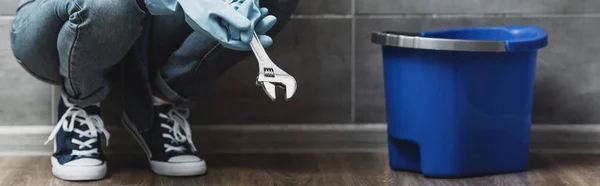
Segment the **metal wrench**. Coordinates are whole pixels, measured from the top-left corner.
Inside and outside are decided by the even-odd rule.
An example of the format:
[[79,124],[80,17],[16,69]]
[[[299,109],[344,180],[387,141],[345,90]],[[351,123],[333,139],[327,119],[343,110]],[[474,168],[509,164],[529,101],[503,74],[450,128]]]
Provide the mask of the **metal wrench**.
[[274,64],[267,54],[264,48],[260,42],[258,35],[255,32],[252,41],[251,39],[250,46],[258,61],[259,71],[256,82],[257,86],[262,86],[264,90],[268,97],[275,101],[276,97],[276,85],[281,88],[286,90],[286,96],[285,101],[289,100],[296,92],[297,84],[295,78],[284,71]]

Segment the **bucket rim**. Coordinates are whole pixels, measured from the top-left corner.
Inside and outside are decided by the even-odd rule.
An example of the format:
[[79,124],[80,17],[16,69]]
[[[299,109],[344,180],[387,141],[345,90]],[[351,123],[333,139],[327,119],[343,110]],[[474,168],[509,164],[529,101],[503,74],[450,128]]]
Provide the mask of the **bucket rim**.
[[420,34],[410,33],[406,33],[398,34],[401,32],[386,31],[381,32],[374,32],[372,35],[372,42],[380,45],[397,47],[418,49],[441,50],[460,51],[483,52],[506,52],[506,44],[501,41],[491,41],[471,40],[449,39],[426,37],[421,37]]
[[[501,52],[530,51],[539,49],[547,46],[547,33],[539,27],[533,26],[492,26],[488,27],[472,27],[444,30],[424,32],[419,33],[415,32],[405,32],[387,31],[373,32],[371,39],[373,43],[388,46],[419,49],[458,51],[481,52]],[[479,32],[484,31],[499,31],[510,34],[517,37],[505,40],[455,39],[435,37],[440,34],[451,34],[463,32],[471,32],[473,31]],[[525,33],[528,35],[519,37],[518,35]]]

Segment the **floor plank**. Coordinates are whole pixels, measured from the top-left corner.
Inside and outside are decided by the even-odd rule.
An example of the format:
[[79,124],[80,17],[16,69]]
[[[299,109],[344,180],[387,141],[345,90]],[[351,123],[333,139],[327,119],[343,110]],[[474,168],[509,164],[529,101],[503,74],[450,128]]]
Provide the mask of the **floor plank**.
[[144,157],[139,155],[127,155],[109,156],[109,174],[105,180],[90,182],[68,182],[54,178],[51,173],[49,157],[0,157],[0,186],[37,185],[159,185],[163,186],[180,185],[258,185],[264,186],[293,185],[325,185],[329,186],[364,185],[461,185],[503,185],[512,186],[517,185],[572,186],[598,185],[600,181],[600,155],[582,155],[532,154],[530,161],[530,166],[527,172],[461,179],[436,179],[426,178],[417,173],[391,171],[387,165],[387,156],[383,153],[335,153],[331,154],[213,154],[205,156],[209,167],[209,172],[206,176],[179,178],[172,178],[154,175],[149,169]]

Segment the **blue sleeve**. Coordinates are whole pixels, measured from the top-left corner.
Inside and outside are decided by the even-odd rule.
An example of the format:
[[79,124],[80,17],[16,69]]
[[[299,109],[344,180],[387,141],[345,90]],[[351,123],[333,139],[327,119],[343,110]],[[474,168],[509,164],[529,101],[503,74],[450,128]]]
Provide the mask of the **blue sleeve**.
[[168,15],[183,12],[177,0],[145,0],[146,6],[148,10],[151,15]]

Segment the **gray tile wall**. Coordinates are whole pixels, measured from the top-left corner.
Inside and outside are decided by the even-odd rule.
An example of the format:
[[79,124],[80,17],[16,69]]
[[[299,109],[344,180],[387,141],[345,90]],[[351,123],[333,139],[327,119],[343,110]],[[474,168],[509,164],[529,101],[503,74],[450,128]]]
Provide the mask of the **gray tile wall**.
[[30,76],[21,67],[12,56],[9,39],[11,27],[12,18],[0,18],[0,126],[5,125],[46,125],[50,124],[50,115],[51,111],[50,103],[51,97],[50,86],[45,84]]
[[19,5],[19,0],[0,0],[0,16],[11,16],[15,13],[18,3]]
[[[380,51],[379,46],[370,43],[370,32],[380,30],[416,31],[466,26],[522,24],[541,25],[550,35],[550,46],[540,52],[534,107],[534,122],[541,124],[600,124],[600,99],[600,38],[596,32],[600,27],[600,1],[594,0],[400,0],[303,0],[293,20],[275,40],[276,44],[268,52],[277,64],[295,76],[299,83],[297,95],[289,102],[270,102],[260,88],[254,86],[255,60],[251,57],[224,75],[214,87],[192,116],[191,122],[197,124],[244,123],[360,123],[385,122],[385,112]],[[8,38],[10,23],[17,0],[0,0],[0,33],[0,87],[6,87],[17,81],[27,85],[0,92],[0,125],[47,123],[50,113],[50,91],[48,87],[25,74],[11,56]],[[116,123],[118,118],[118,96],[114,96],[107,104],[108,112],[107,123]],[[12,107],[11,104],[26,105],[22,107]],[[29,117],[24,121],[18,119],[25,116]]]

